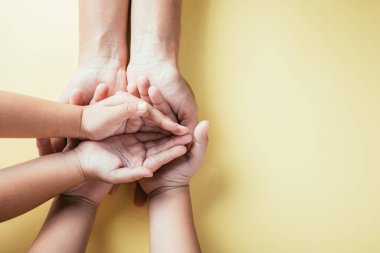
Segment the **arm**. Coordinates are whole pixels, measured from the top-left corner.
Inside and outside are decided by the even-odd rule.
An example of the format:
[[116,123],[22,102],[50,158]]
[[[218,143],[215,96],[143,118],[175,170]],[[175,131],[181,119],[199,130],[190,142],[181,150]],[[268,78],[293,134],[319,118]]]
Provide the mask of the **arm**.
[[[151,253],[162,252],[168,253],[175,252],[200,252],[200,247],[197,238],[193,220],[190,195],[188,186],[192,177],[200,168],[207,149],[208,141],[208,121],[201,121],[196,127],[194,131],[194,137],[192,145],[186,155],[178,158],[174,161],[165,165],[156,172],[152,178],[147,178],[140,180],[135,192],[135,203],[139,205],[143,204],[146,198],[146,194],[150,196],[149,205],[150,241]],[[170,114],[170,107],[163,97],[159,89],[154,86],[145,86],[146,90],[145,93],[149,94],[149,98],[155,108],[165,112],[166,116]]]
[[[193,93],[188,83],[182,76],[179,70],[178,63],[178,55],[180,43],[181,17],[181,0],[141,0],[137,1],[132,1],[131,22],[131,40],[130,61],[127,68],[128,90],[131,94],[138,96],[149,102],[149,96],[144,92],[144,88],[150,82],[160,89],[164,98],[169,104],[179,122],[193,131],[198,122],[196,103]],[[143,75],[147,79],[140,80]]]
[[28,252],[70,252],[74,253],[85,252],[86,247],[97,210],[97,205],[83,198],[68,196],[59,196],[54,201],[43,226]]
[[84,107],[75,105],[63,104],[26,96],[0,91],[0,137],[37,137],[35,138],[58,137],[85,138],[95,140],[100,140],[114,135],[137,131],[136,127],[132,127],[128,120],[131,118],[139,119],[140,115],[144,119],[150,120],[151,124],[172,132],[182,134],[186,133],[187,129],[175,123],[158,111],[143,101],[125,92],[117,94],[99,103]]
[[68,103],[74,89],[79,87],[83,92],[83,100],[84,104],[88,104],[92,98],[97,85],[101,83],[105,83],[110,85],[110,94],[114,94],[117,90],[126,90],[126,75],[125,71],[128,58],[127,33],[127,28],[129,0],[79,0],[79,56],[78,69],[74,75],[68,87],[61,98],[64,102]]
[[83,175],[79,167],[78,159],[73,151],[50,155],[7,168],[0,171],[0,201],[1,205],[0,214],[0,222],[13,218],[43,203],[53,197],[75,186],[84,180]]
[[137,1],[132,1],[131,30],[131,64],[144,64],[163,61],[173,64],[176,67],[178,59],[179,46],[180,42],[180,30],[181,8],[182,0],[141,0]]
[[191,142],[191,135],[169,137],[153,142],[141,143],[133,134],[125,134],[112,137],[99,142],[86,141],[81,143],[74,150],[46,156],[18,165],[0,171],[0,222],[17,216],[31,209],[53,197],[85,181],[100,181],[113,184],[135,181],[144,177],[151,177],[153,172],[165,164],[182,155],[186,152],[185,145]]
[[150,237],[150,247],[152,253],[165,252],[165,253],[172,252],[201,252],[194,225],[189,188],[187,187],[179,187],[158,194],[151,197],[149,201],[149,215]]
[[36,98],[2,91],[0,91],[0,138],[9,137],[35,137],[39,138],[48,137],[80,137],[82,110],[83,107],[72,105],[65,105],[58,103]]

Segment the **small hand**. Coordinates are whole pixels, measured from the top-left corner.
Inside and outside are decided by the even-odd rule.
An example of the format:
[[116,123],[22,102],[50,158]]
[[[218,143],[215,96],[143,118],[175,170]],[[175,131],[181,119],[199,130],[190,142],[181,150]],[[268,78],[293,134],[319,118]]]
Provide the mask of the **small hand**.
[[[145,194],[156,194],[174,188],[186,186],[189,184],[191,178],[200,167],[206,151],[208,140],[207,134],[208,128],[208,121],[201,121],[196,127],[194,133],[194,141],[192,146],[187,154],[178,158],[171,162],[165,165],[150,178],[140,180],[135,192],[135,205],[142,205],[146,201],[147,195]],[[144,94],[148,94],[149,100],[153,105],[156,108],[168,116],[171,114],[170,107],[163,97],[158,87],[146,85],[145,88]]]
[[156,141],[142,143],[132,134],[124,134],[108,138],[100,142],[86,141],[80,143],[78,147],[73,150],[77,153],[79,161],[80,169],[86,181],[101,181],[109,183],[122,183],[135,181],[142,177],[149,176],[163,165],[186,153],[186,149],[185,145],[191,142],[191,135],[169,137]]
[[82,117],[82,131],[85,138],[96,140],[100,140],[110,136],[126,133],[134,133],[140,130],[143,126],[156,127],[178,135],[182,135],[187,133],[188,129],[174,122],[149,104],[134,96],[125,92],[117,92],[116,94],[97,103],[84,107]]

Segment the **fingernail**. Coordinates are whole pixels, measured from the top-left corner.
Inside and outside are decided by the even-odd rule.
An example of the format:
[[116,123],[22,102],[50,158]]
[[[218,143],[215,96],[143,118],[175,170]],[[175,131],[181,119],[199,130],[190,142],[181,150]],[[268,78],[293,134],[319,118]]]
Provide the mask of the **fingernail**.
[[146,111],[147,107],[147,104],[145,103],[140,103],[137,105],[138,111],[142,112]]

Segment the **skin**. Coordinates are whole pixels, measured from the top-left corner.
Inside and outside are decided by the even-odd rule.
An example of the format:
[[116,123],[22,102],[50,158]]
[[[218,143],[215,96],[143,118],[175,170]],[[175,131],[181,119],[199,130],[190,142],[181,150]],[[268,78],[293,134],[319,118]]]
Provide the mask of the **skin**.
[[182,2],[178,0],[140,0],[138,1],[132,1],[131,9],[131,40],[130,61],[127,68],[128,91],[134,93],[138,92],[138,96],[149,102],[148,95],[144,93],[144,87],[138,86],[138,77],[145,76],[151,84],[159,88],[164,98],[169,104],[180,124],[188,127],[192,133],[198,122],[196,103],[193,93],[188,83],[182,76],[179,70],[178,63],[178,55],[180,43],[180,29],[181,7]]
[[[138,204],[144,203],[146,196],[150,196],[149,201],[150,250],[152,253],[161,252],[200,252],[200,246],[197,237],[193,219],[189,186],[190,181],[192,177],[201,166],[207,148],[208,140],[207,134],[208,130],[208,121],[202,121],[195,127],[193,144],[190,149],[185,155],[180,157],[165,165],[150,178],[141,179],[136,190],[135,201]],[[153,86],[149,87],[145,86],[149,95],[150,100],[155,107],[165,112],[169,115],[168,105],[157,88]],[[166,243],[169,239],[172,243]]]
[[[91,182],[85,182],[71,189],[57,197],[54,201],[51,207],[48,215],[39,233],[33,242],[28,252],[74,252],[85,252],[87,244],[95,218],[98,207],[103,199],[111,190],[114,185],[96,181]],[[99,89],[95,95],[95,99],[105,98],[107,91],[104,87]],[[83,102],[81,97],[74,94],[70,100],[71,104],[81,105]],[[50,143],[50,146],[41,150],[41,156],[48,155],[54,152]],[[73,140],[70,145],[78,145]],[[67,149],[74,147],[66,146]],[[66,237],[66,241],[61,239]]]
[[127,84],[125,71],[128,57],[127,42],[127,30],[129,0],[79,0],[79,56],[78,69],[62,96],[62,101],[68,104],[74,90],[78,88],[82,90],[84,104],[89,104],[94,94],[97,85],[101,83],[106,83],[110,85],[110,96],[118,91],[125,91]]
[[35,137],[39,138],[48,137],[68,137],[85,139],[100,140],[115,135],[126,133],[133,133],[139,131],[144,124],[153,127],[158,127],[176,134],[181,135],[187,132],[186,128],[177,124],[145,102],[125,92],[120,92],[115,95],[108,98],[99,103],[84,107],[73,105],[68,105],[16,94],[0,91],[0,114],[2,119],[0,122],[0,137]]
[[191,142],[191,135],[168,138],[165,144],[140,143],[132,134],[125,134],[106,139],[100,142],[94,142],[88,141],[80,143],[76,149],[62,153],[58,153],[38,158],[24,163],[0,170],[0,201],[3,205],[0,211],[0,222],[17,216],[39,205],[57,195],[84,182],[99,181],[113,184],[131,182],[143,177],[148,177],[161,166],[182,155],[186,152],[185,144]]
[[[208,121],[202,121],[195,127],[193,144],[186,154],[166,164],[154,173],[153,177],[139,180],[135,194],[135,204],[142,205],[149,198],[150,249],[151,252],[200,252],[200,248],[196,233],[193,219],[189,186],[190,181],[193,176],[199,169],[202,163],[207,148],[208,140],[207,134],[208,130]],[[164,99],[160,91],[157,87],[145,84],[145,93],[149,95],[149,100],[153,106],[161,111],[169,117],[175,114],[171,110],[169,105]],[[156,145],[164,141],[164,139],[160,139],[146,145]],[[153,138],[158,136],[148,136],[145,138]],[[140,80],[148,80],[142,77]]]

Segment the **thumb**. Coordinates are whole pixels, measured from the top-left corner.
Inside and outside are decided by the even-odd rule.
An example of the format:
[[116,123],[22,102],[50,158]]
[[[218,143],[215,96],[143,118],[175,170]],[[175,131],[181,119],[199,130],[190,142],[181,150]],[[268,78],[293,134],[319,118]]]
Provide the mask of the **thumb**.
[[189,156],[190,156],[189,162],[191,163],[193,167],[199,167],[201,164],[204,158],[207,149],[208,141],[208,136],[209,122],[207,121],[202,121],[195,127],[194,134],[194,142],[190,150]]
[[153,175],[152,171],[145,167],[129,168],[125,167],[127,168],[122,168],[112,171],[106,176],[105,181],[109,183],[115,184],[126,183],[136,181],[142,178],[148,177],[152,177]]

